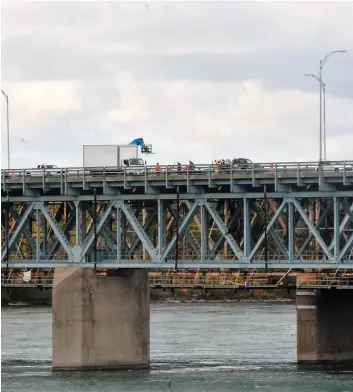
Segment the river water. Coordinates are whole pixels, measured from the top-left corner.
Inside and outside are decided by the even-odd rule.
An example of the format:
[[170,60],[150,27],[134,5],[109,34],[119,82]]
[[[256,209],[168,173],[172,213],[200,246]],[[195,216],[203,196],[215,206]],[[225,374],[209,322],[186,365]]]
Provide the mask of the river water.
[[297,366],[296,361],[296,312],[294,303],[252,302],[254,303],[210,304],[151,304],[151,371],[97,372],[51,372],[51,308],[15,307],[2,309],[2,391],[30,392],[85,391],[114,392],[118,391],[189,392],[267,391],[276,392],[353,392],[353,368],[348,366],[341,367],[323,366]]

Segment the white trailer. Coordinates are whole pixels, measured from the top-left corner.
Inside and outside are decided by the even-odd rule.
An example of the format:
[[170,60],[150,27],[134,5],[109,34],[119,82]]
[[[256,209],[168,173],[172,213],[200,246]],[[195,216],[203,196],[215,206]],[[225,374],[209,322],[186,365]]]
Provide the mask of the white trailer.
[[143,159],[138,157],[138,146],[129,144],[127,145],[83,145],[83,166],[86,167],[93,168],[97,167],[102,168],[122,168],[126,166],[144,166],[144,162]]
[[105,167],[114,166],[112,167],[122,166],[143,165],[144,163],[142,159],[138,157],[138,146],[134,145],[83,145],[83,166],[88,167]]

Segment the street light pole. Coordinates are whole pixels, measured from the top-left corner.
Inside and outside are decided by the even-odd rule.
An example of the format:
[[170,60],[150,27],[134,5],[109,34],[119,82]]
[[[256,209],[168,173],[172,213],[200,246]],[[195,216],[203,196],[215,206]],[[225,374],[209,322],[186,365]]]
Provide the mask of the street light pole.
[[[322,159],[322,112],[321,103],[322,99],[321,98],[321,91],[323,91],[323,99],[324,101],[323,110],[324,116],[323,114],[324,120],[323,122],[324,126],[324,134],[326,134],[326,118],[325,99],[325,92],[326,90],[325,85],[322,81],[317,75],[311,74],[305,74],[305,76],[309,76],[315,78],[320,84],[320,143],[319,147],[320,155],[319,160],[321,163]],[[326,140],[325,142],[325,147],[326,145]]]
[[[320,162],[322,158],[322,137],[324,146],[323,150],[324,156],[324,161],[326,161],[326,127],[325,123],[326,119],[325,110],[326,112],[325,105],[325,92],[322,88],[325,84],[320,84]],[[325,64],[328,59],[328,58],[337,53],[341,53],[342,54],[346,53],[346,50],[336,50],[329,52],[324,58],[320,60],[320,67],[319,78],[322,83],[322,71]],[[323,90],[324,100],[324,105],[323,112],[324,120],[323,118],[324,126],[324,131],[322,136],[322,92]]]
[[10,169],[10,145],[9,126],[9,99],[7,94],[1,88],[1,93],[2,93],[4,97],[6,102],[7,112],[7,157],[8,163],[7,168]]

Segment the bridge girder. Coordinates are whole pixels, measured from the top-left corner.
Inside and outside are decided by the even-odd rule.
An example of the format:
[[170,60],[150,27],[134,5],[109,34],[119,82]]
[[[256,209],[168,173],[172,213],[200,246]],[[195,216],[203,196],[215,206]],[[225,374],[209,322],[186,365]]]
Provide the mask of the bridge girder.
[[[254,198],[251,203],[245,198],[225,199],[230,206],[225,214],[224,200],[200,197],[186,203],[181,199],[183,208],[176,208],[176,200],[165,201],[156,195],[154,200],[146,202],[117,200],[90,202],[80,202],[73,200],[76,208],[68,209],[68,215],[54,214],[61,202],[14,202],[2,203],[2,214],[8,214],[8,219],[14,222],[8,238],[9,255],[6,248],[7,241],[3,241],[2,254],[2,264],[15,268],[34,268],[42,266],[81,265],[91,267],[95,264],[116,269],[121,266],[164,268],[177,264],[186,268],[273,268],[313,268],[346,269],[353,268],[353,197],[294,198],[290,196],[274,199]],[[176,218],[179,211],[179,228],[176,227]],[[35,243],[40,245],[39,251],[33,248]],[[180,258],[176,259],[176,244]],[[5,226],[1,228],[5,239]],[[32,222],[30,231],[27,225]]]

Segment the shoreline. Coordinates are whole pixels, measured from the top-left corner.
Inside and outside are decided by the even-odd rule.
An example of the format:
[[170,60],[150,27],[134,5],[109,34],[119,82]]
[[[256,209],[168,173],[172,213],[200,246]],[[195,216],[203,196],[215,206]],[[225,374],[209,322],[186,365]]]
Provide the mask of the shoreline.
[[[150,304],[156,305],[159,304],[178,305],[182,304],[189,305],[200,305],[223,304],[235,304],[242,303],[246,304],[257,303],[278,303],[285,304],[283,303],[291,304],[295,303],[295,299],[290,299],[284,298],[280,299],[262,299],[253,299],[231,300],[177,300],[151,300]],[[42,307],[44,308],[51,307],[51,304],[47,304],[18,302],[19,303],[9,303],[0,307],[5,308],[28,307]]]
[[[295,301],[295,290],[274,289],[270,290],[256,289],[243,290],[223,289],[206,290],[196,289],[176,289],[172,290],[152,289],[150,292],[150,303],[157,304],[205,304],[228,303],[243,303],[262,302],[291,303]],[[1,307],[32,306],[51,306],[52,300],[52,294],[51,290],[30,289],[2,289],[2,296]]]

